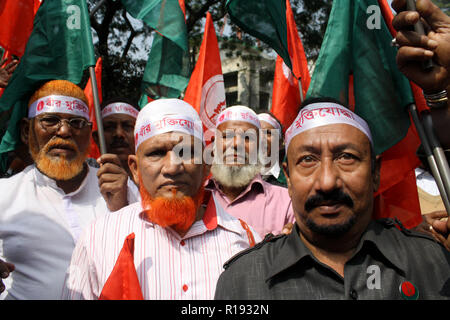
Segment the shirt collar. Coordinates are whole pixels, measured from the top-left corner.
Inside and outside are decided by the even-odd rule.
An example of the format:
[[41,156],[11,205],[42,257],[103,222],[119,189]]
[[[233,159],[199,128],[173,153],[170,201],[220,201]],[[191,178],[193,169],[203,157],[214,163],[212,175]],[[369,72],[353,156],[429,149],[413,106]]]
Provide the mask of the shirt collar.
[[280,174],[281,170],[281,169],[278,162],[277,162],[268,170],[264,171],[264,168],[262,174],[266,176],[269,175],[271,175],[274,176],[277,180]]
[[[259,192],[263,192],[265,196],[267,196],[266,191],[266,186],[267,182],[265,182],[262,178],[260,174],[257,174],[242,193],[232,201],[230,202],[234,202],[243,197],[248,193],[252,191],[259,193]],[[223,195],[225,194],[221,191],[219,183],[213,178],[211,178],[206,182],[205,189],[208,190],[217,190]]]
[[[206,232],[215,230],[218,227],[231,231],[237,234],[241,234],[242,228],[240,224],[236,223],[236,219],[234,218],[225,211],[215,199],[213,195],[209,192],[205,192],[206,196],[210,195],[205,212],[201,220],[195,221],[189,230],[183,237],[183,240]],[[144,218],[144,211],[140,202],[134,205],[138,206],[139,216],[143,221],[147,225],[154,228],[156,224]],[[178,233],[173,230],[173,234],[179,237]]]
[[87,182],[89,174],[90,168],[86,163],[84,164],[87,168],[87,173],[79,187],[74,191],[70,193],[66,194],[61,188],[57,186],[56,180],[53,179],[49,177],[44,174],[37,168],[35,164],[32,165],[33,167],[35,178],[36,184],[42,186],[46,186],[51,188],[64,195],[65,196],[73,196],[77,194],[83,189]]
[[[354,256],[362,250],[376,250],[384,256],[386,260],[387,260],[397,268],[404,272],[406,270],[405,262],[398,256],[397,251],[392,249],[392,246],[396,244],[397,242],[385,228],[379,223],[372,221],[368,226],[366,230],[363,234],[355,252]],[[280,249],[273,260],[277,262],[270,267],[268,274],[266,278],[266,282],[276,275],[287,269],[307,257],[315,259],[312,253],[304,244],[300,237],[298,227],[295,223],[291,233],[287,236],[284,244]]]

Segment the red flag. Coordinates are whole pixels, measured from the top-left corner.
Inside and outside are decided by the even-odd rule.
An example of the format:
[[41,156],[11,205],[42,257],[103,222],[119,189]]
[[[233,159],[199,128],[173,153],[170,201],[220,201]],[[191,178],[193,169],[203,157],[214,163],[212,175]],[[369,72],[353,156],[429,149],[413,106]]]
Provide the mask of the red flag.
[[[197,62],[190,79],[185,95],[184,100],[193,106],[199,114],[204,126],[204,130],[215,128],[215,124],[217,116],[226,106],[224,81],[223,77],[218,43],[211,15],[208,11],[206,17],[206,21],[204,34]],[[204,137],[208,140],[208,137]]]
[[309,72],[306,58],[301,40],[299,36],[293,13],[288,0],[286,0],[286,16],[288,32],[287,36],[289,53],[293,67],[292,72],[284,63],[280,56],[277,57],[273,87],[271,112],[279,119],[283,126],[284,131],[290,126],[292,122],[298,114],[299,107],[302,101],[300,94],[299,81],[296,79],[300,79],[300,83],[302,87],[302,95],[305,97],[311,79]]
[[[93,95],[91,79],[89,79],[84,90],[84,92],[88,100],[89,106],[89,112],[90,120],[93,124],[92,128],[92,132],[97,131],[97,125]],[[95,68],[95,72],[100,103],[102,102],[102,88],[101,84],[102,70],[102,60],[100,57],[97,61]],[[91,148],[88,157],[96,159],[101,155],[98,147],[91,135]]]
[[0,32],[0,45],[14,55],[21,57],[24,53],[26,44],[33,28],[33,23],[35,14],[40,4],[40,0],[5,0],[0,2],[0,19],[1,23]]
[[134,263],[134,244],[135,234],[131,233],[125,240],[125,241],[115,265],[103,288],[99,298],[101,300],[143,300],[143,297]]
[[[382,154],[380,177],[380,186],[375,196],[375,207],[374,218],[397,217],[405,227],[410,228],[417,226],[422,220],[414,169],[420,165],[420,161],[417,156],[416,152],[421,143],[414,125],[411,125],[405,138]],[[385,0],[378,0],[385,21],[392,35],[395,36],[395,30],[392,26],[393,13]],[[411,86],[416,104],[419,110],[428,109],[420,89],[415,84],[411,83]]]

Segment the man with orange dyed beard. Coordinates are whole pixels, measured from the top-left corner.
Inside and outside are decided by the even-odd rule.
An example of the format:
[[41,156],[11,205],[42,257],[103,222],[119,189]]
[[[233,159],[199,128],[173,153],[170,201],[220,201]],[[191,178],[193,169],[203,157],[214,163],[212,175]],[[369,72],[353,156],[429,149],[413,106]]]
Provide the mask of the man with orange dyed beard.
[[[225,212],[213,196],[203,188],[209,169],[202,160],[203,148],[203,138],[202,123],[195,109],[186,102],[176,99],[162,99],[151,102],[141,110],[136,121],[135,132],[136,155],[129,155],[129,164],[134,180],[139,182],[141,201],[130,205],[110,215],[104,215],[95,221],[85,232],[75,248],[62,298],[74,299],[213,299],[216,282],[223,269],[223,263],[236,253],[260,241],[259,236],[243,222]],[[130,283],[124,283],[121,270],[122,254],[129,245],[134,256],[128,265],[133,264],[132,271],[138,285],[134,295],[130,295]],[[125,288],[123,293],[119,288]]]
[[77,86],[65,80],[55,80],[46,83],[34,93],[29,101],[28,118],[22,121],[21,139],[28,147],[34,163],[10,178],[0,180],[0,276],[6,284],[0,283],[1,299],[60,299],[66,270],[69,265],[72,252],[81,232],[94,218],[107,211],[107,207],[98,187],[97,169],[88,166],[85,162],[89,149],[91,127],[86,99],[82,90]]

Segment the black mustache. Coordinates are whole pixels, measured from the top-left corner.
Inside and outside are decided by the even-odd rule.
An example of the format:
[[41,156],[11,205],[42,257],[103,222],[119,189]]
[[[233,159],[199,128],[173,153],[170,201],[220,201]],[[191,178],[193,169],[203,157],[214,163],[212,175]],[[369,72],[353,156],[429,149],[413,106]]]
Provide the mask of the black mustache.
[[354,205],[352,198],[347,194],[340,189],[336,189],[332,191],[325,193],[319,191],[318,193],[308,198],[305,204],[305,210],[308,212],[317,207],[323,205],[343,204],[352,209]]
[[113,140],[111,144],[109,145],[113,148],[125,147],[129,147],[129,144],[122,140]]

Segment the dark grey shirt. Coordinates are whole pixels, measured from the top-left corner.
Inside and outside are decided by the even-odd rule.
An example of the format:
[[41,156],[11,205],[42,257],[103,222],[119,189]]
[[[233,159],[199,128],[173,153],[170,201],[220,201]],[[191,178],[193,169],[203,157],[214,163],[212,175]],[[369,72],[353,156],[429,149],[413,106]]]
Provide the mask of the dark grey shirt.
[[343,278],[331,268],[318,261],[300,239],[297,225],[289,236],[280,236],[264,241],[252,248],[240,253],[228,261],[224,266],[226,270],[221,274],[216,288],[215,299],[249,299],[253,300],[262,299],[404,299],[418,296],[419,299],[450,299],[450,253],[442,246],[426,235],[404,229],[399,230],[392,219],[382,219],[369,225],[351,259],[345,265]]

